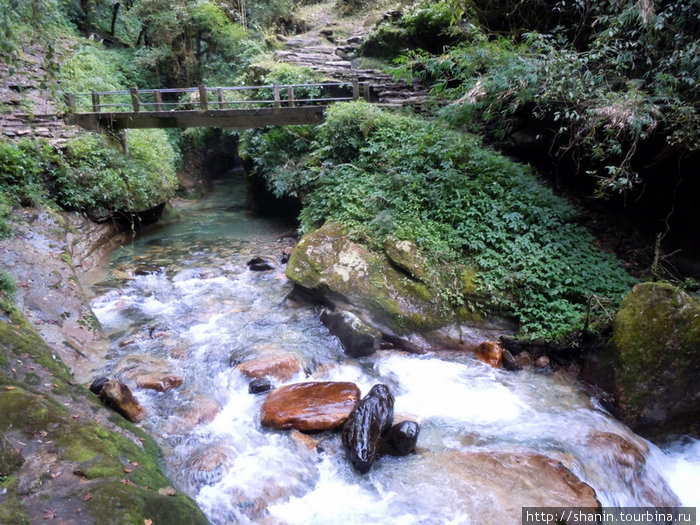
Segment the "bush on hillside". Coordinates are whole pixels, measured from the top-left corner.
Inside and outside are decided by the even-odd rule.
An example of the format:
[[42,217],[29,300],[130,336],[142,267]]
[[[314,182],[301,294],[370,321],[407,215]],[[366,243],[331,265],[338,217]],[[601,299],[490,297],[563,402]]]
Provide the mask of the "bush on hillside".
[[[478,139],[417,118],[392,114],[362,102],[334,105],[329,109],[326,122],[317,129],[312,153],[302,148],[311,164],[291,164],[288,159],[296,154],[297,143],[288,136],[257,145],[257,157],[267,163],[270,183],[274,185],[281,170],[285,172],[285,187],[302,195],[304,206],[300,219],[302,231],[308,232],[327,221],[342,222],[358,237],[379,250],[386,238],[413,240],[436,268],[447,265],[453,269],[453,285],[438,292],[456,307],[513,313],[520,321],[523,335],[558,339],[584,328],[589,302],[619,301],[632,282],[614,257],[597,249],[592,236],[575,222],[576,210],[536,181],[529,168],[482,146]],[[474,286],[481,296],[489,297],[489,304],[474,303],[469,288]],[[464,278],[473,267],[477,270],[474,280]],[[275,158],[284,162],[276,168],[268,168]],[[275,153],[263,152],[266,145],[276,149]]]

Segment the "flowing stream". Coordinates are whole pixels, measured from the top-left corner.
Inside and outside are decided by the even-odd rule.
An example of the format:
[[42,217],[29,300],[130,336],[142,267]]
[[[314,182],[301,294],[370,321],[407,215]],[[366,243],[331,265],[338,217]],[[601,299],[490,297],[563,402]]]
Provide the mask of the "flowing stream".
[[[362,359],[350,359],[318,319],[315,308],[286,298],[293,287],[285,278],[283,263],[270,272],[250,272],[245,262],[258,254],[278,260],[293,241],[283,235],[290,226],[250,215],[243,183],[232,179],[220,183],[206,199],[183,207],[181,218],[163,226],[115,253],[101,281],[94,285],[93,309],[113,342],[104,375],[123,378],[149,413],[142,426],[154,436],[164,451],[166,467],[177,488],[194,497],[212,523],[385,524],[499,523],[484,518],[485,511],[507,505],[514,489],[510,480],[483,480],[455,467],[461,457],[476,453],[515,455],[541,453],[557,460],[594,488],[601,503],[608,506],[643,506],[678,500],[686,506],[700,506],[700,442],[687,437],[662,450],[639,437],[608,415],[581,387],[559,373],[509,372],[492,368],[467,355],[448,354],[415,356],[386,350]],[[313,380],[355,381],[364,395],[376,382],[388,384],[396,397],[395,414],[419,421],[422,426],[416,454],[401,458],[381,457],[367,476],[355,473],[345,458],[337,432],[312,435],[319,445],[311,451],[297,433],[262,428],[258,413],[265,396],[248,394],[248,380],[234,366],[246,360],[282,352],[295,355],[305,368],[286,383]],[[181,386],[164,392],[134,388],[129,375],[141,369],[177,374],[185,380]]]

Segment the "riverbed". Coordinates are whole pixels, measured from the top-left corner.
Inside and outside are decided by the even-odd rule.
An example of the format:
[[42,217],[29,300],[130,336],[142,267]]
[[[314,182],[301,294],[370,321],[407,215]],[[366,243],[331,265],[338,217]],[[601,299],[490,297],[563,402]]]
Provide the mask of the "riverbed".
[[[148,367],[183,377],[182,386],[163,392],[133,388],[148,414],[142,425],[161,445],[167,471],[177,488],[194,497],[213,524],[261,522],[298,524],[357,523],[435,524],[450,523],[507,523],[515,510],[506,508],[518,489],[509,478],[488,483],[471,470],[453,467],[476,457],[519,458],[543,455],[556,460],[593,488],[603,506],[645,506],[669,503],[700,507],[700,442],[686,436],[661,449],[636,435],[609,415],[577,382],[561,372],[527,370],[510,372],[490,367],[469,355],[450,353],[419,355],[387,350],[359,359],[350,358],[318,319],[319,308],[288,297],[293,287],[284,275],[284,256],[294,244],[287,223],[252,214],[243,182],[233,177],[220,181],[206,199],[180,207],[180,216],[115,252],[102,277],[93,286],[92,306],[112,343],[103,375],[125,379],[136,367]],[[275,385],[306,381],[353,381],[365,395],[375,383],[388,384],[396,399],[395,414],[422,424],[415,455],[381,458],[367,476],[356,473],[346,459],[337,433],[314,434],[312,445],[298,434],[261,427],[259,411],[265,396],[248,394],[249,380],[235,366],[250,359],[283,353],[293,356],[304,366],[293,378]],[[245,263],[257,255],[270,259],[273,270],[252,272]]]

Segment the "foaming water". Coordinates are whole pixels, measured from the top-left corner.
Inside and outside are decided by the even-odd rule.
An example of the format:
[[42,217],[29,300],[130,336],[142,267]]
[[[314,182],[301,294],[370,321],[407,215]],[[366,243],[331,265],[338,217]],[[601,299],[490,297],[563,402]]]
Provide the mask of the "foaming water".
[[[688,439],[661,450],[632,433],[595,404],[578,385],[562,375],[530,372],[511,373],[497,370],[464,355],[417,356],[383,351],[367,358],[350,359],[319,321],[316,310],[287,300],[291,287],[278,260],[290,242],[281,236],[286,226],[246,214],[242,186],[230,183],[209,198],[182,211],[182,220],[165,226],[115,254],[105,279],[95,285],[94,311],[113,340],[109,363],[102,372],[127,380],[140,365],[182,376],[180,388],[162,392],[133,388],[149,415],[142,424],[163,448],[167,469],[177,487],[195,498],[213,524],[246,523],[275,518],[290,524],[413,524],[484,523],[480,511],[508,498],[508,490],[478,493],[485,480],[470,478],[455,466],[470,454],[514,455],[538,453],[556,459],[592,486],[603,505],[652,505],[678,497],[684,505],[698,506],[695,488],[700,481],[700,442]],[[302,369],[285,383],[334,380],[355,382],[364,394],[377,382],[389,385],[396,398],[396,416],[418,420],[422,425],[417,454],[402,458],[382,458],[366,476],[358,475],[346,461],[337,432],[313,435],[319,451],[311,451],[291,433],[262,428],[258,414],[264,397],[248,394],[248,381],[235,366],[251,358],[287,353],[302,363]],[[251,272],[244,263],[255,255],[268,256],[277,267],[267,272]]]

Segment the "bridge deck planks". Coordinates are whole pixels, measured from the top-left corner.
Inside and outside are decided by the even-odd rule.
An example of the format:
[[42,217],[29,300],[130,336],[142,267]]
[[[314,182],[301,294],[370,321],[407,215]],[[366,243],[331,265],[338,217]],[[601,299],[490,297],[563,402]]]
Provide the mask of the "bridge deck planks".
[[241,130],[267,126],[277,126],[307,124],[319,124],[323,121],[327,106],[307,106],[299,107],[262,108],[252,109],[196,110],[161,111],[143,112],[75,113],[66,115],[67,122],[90,130],[112,130],[116,131],[129,128],[169,128],[216,127]]

